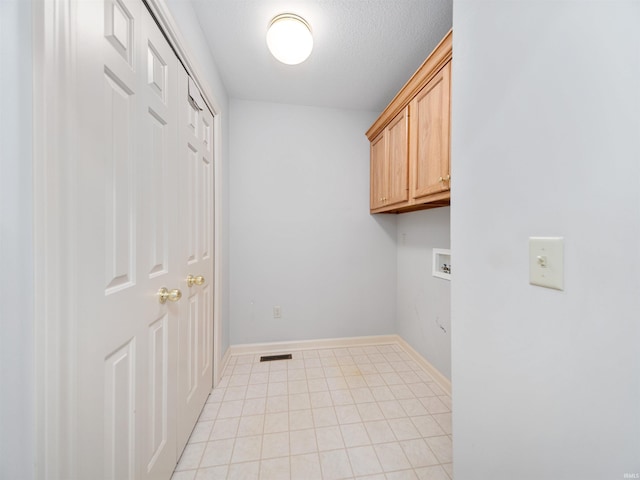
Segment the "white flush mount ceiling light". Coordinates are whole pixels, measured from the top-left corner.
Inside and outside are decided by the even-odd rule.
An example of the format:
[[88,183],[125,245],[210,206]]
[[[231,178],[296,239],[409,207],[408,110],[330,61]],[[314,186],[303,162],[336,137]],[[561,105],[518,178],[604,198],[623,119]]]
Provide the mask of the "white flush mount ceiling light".
[[267,44],[270,51],[276,59],[283,63],[290,65],[296,65],[306,60],[309,56],[313,47],[313,39],[310,26],[302,17],[294,14],[287,13],[278,15],[272,19],[269,25],[267,33]]

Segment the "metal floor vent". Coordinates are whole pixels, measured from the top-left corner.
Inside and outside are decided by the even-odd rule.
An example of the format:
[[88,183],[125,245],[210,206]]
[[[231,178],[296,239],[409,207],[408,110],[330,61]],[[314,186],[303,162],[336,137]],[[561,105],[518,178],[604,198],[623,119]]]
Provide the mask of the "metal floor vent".
[[261,356],[260,358],[260,362],[282,360],[292,359],[292,354],[282,354],[280,355]]

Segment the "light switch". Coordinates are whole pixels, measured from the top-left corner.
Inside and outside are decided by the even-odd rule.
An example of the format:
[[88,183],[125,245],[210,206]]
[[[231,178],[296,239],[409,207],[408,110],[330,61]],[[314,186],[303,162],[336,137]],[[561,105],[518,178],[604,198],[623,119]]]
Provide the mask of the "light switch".
[[529,237],[530,284],[559,290],[563,290],[563,237]]

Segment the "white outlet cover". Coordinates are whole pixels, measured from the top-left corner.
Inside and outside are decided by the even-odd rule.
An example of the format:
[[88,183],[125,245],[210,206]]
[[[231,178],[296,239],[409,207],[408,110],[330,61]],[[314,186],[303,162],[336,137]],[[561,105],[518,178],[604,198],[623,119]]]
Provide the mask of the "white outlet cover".
[[560,290],[564,290],[563,278],[564,276],[563,267],[563,237],[529,237],[529,264],[530,268],[529,283],[535,285]]

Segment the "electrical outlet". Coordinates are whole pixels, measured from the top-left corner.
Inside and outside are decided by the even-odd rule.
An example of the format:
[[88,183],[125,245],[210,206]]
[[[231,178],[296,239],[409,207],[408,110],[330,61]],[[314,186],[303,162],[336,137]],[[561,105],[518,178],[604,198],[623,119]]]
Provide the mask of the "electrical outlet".
[[274,306],[273,309],[273,317],[274,319],[278,319],[281,318],[281,307],[279,306]]

